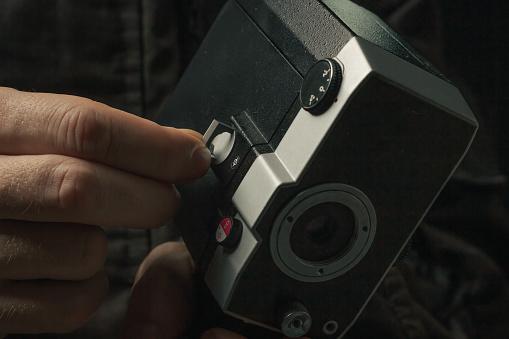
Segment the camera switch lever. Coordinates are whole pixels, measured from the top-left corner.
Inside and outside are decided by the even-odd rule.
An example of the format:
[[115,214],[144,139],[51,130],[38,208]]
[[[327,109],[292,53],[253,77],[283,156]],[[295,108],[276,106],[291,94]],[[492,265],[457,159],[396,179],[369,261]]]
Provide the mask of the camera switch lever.
[[233,117],[234,125],[230,126],[214,119],[206,131],[202,140],[209,149],[212,156],[212,164],[211,168],[221,184],[225,187],[229,184],[241,166],[245,157],[249,152],[253,144],[250,139],[246,138],[245,134],[240,126],[236,125]]
[[232,149],[235,142],[236,134],[235,130],[231,127],[227,125],[216,120],[213,120],[211,124],[207,130],[202,140],[209,149],[212,156],[212,160],[213,164],[218,165],[222,163],[229,155]]

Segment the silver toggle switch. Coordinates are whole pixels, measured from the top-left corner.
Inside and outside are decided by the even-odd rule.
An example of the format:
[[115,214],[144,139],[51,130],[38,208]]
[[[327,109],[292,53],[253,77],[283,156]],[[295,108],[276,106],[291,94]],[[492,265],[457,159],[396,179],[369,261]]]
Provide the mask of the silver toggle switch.
[[216,120],[213,121],[207,130],[202,140],[209,149],[211,153],[212,157],[212,162],[216,165],[218,165],[225,161],[234,146],[236,134],[235,130],[231,127],[227,125]]

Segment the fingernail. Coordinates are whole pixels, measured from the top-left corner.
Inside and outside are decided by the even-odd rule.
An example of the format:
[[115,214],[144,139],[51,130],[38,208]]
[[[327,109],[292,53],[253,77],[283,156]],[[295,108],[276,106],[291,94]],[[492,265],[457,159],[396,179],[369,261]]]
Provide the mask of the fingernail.
[[208,148],[204,147],[199,147],[193,152],[192,159],[193,165],[194,167],[193,174],[201,174],[203,175],[210,165],[211,161],[211,154]]
[[161,332],[157,326],[151,323],[137,323],[130,326],[125,333],[123,339],[138,339],[142,338],[147,339],[162,339],[163,337]]

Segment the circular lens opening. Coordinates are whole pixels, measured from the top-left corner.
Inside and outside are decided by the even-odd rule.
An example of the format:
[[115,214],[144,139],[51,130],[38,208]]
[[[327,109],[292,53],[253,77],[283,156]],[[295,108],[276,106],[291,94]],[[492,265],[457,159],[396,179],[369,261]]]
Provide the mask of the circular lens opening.
[[353,240],[356,233],[356,222],[355,217],[351,209],[341,203],[331,202],[326,202],[313,206],[303,213],[300,216],[293,224],[292,230],[290,234],[290,246],[293,252],[302,260],[315,263],[327,262],[340,256],[348,250]]

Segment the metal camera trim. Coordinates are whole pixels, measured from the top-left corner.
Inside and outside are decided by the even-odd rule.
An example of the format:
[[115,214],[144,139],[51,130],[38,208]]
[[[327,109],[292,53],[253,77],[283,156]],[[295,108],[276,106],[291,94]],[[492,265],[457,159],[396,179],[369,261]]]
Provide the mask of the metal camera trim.
[[[357,188],[345,184],[335,183],[329,183],[315,186],[300,193],[286,205],[276,218],[270,236],[270,249],[273,260],[282,272],[294,279],[305,282],[317,282],[330,280],[345,273],[356,265],[368,251],[373,241],[376,231],[376,216],[374,207],[368,197]],[[334,202],[342,204],[349,208],[353,213],[355,220],[354,240],[347,252],[329,261],[321,262],[312,262],[301,259],[292,251],[290,244],[290,235],[294,225],[301,215],[310,208],[325,202]],[[288,221],[289,216],[294,221]]]

